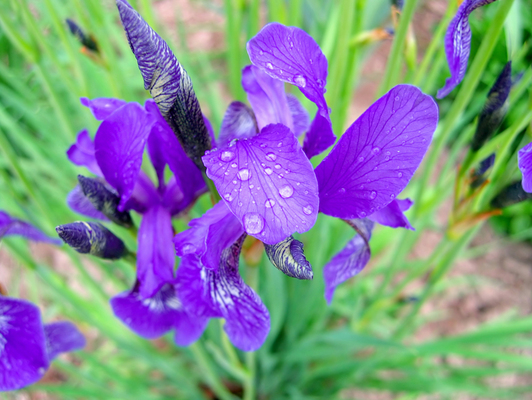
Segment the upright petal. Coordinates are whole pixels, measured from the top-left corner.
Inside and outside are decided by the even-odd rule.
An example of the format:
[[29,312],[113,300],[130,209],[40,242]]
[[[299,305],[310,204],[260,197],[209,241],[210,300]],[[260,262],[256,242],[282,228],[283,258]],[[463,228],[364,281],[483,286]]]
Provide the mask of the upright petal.
[[76,185],[72,191],[67,195],[67,205],[75,212],[88,217],[105,221],[110,221],[101,211],[98,211],[88,198],[85,195],[80,185]]
[[296,231],[301,233],[310,229],[316,221],[318,207],[317,182],[309,160],[304,154],[292,132],[284,124],[268,125],[254,138],[236,141],[234,146],[212,151],[203,158],[207,169],[207,174],[214,182],[218,191],[227,205],[242,223],[247,233],[268,244],[275,244],[285,239]]
[[134,186],[141,167],[143,151],[152,127],[152,122],[142,107],[136,103],[128,103],[116,111],[101,123],[95,138],[95,153],[97,161],[107,182],[117,190],[121,198],[120,207],[122,208],[133,192]]
[[518,166],[523,176],[522,181],[522,186],[525,191],[532,194],[532,143],[530,143],[519,150],[518,155]]
[[441,99],[448,95],[463,79],[465,75],[469,59],[471,42],[471,32],[468,20],[470,13],[481,6],[494,2],[496,0],[465,0],[460,6],[455,16],[447,29],[445,37],[445,49],[448,63],[451,74],[451,77],[447,79],[444,87],[438,91],[437,98]]
[[270,124],[280,123],[293,130],[293,122],[291,113],[285,92],[283,82],[277,79],[272,78],[259,68],[251,65],[248,65],[242,71],[242,85],[247,94],[248,99],[253,109],[259,130]]
[[148,210],[143,216],[139,231],[137,262],[137,278],[140,282],[139,293],[142,298],[148,298],[154,295],[164,284],[173,280],[175,260],[172,240],[173,236],[173,231],[170,214],[168,210],[161,206],[157,206]]
[[46,351],[45,336],[38,307],[24,300],[0,296],[0,391],[16,390],[36,382],[43,376],[49,365],[49,361]]
[[209,270],[202,268],[194,257],[187,256],[183,260],[178,271],[177,285],[178,293],[183,303],[193,314],[211,317],[220,317],[226,320],[224,328],[230,340],[235,346],[244,351],[256,351],[264,342],[270,329],[270,320],[268,311],[257,294],[248,286],[243,281],[238,271],[238,260],[245,234],[235,244],[224,250],[218,271]]
[[368,216],[369,219],[382,225],[394,228],[399,228],[399,227],[411,230],[415,230],[412,226],[403,212],[409,209],[413,205],[413,201],[407,198],[408,199],[395,199],[385,207]]
[[185,152],[200,169],[204,168],[200,158],[211,146],[211,140],[197,99],[189,76],[180,64],[165,42],[142,18],[125,0],[117,0],[117,5],[120,15],[131,49],[135,56],[144,81],[144,88],[149,90],[158,107],[183,146]]
[[81,349],[85,347],[86,343],[85,337],[81,333],[74,324],[68,321],[58,321],[60,322],[49,323],[44,325],[44,331],[48,356],[50,361],[62,353],[68,352]]
[[76,165],[80,166],[84,166],[91,172],[98,176],[103,176],[103,175],[95,157],[95,150],[94,143],[90,137],[88,131],[85,129],[78,133],[75,143],[71,146],[67,152],[67,155],[70,161]]
[[323,270],[325,285],[325,300],[330,303],[337,285],[358,274],[366,265],[370,258],[371,254],[369,243],[374,223],[366,218],[361,220],[354,220],[346,221],[357,230],[358,234],[353,239],[348,242],[346,246],[325,265]]
[[320,210],[325,214],[344,219],[364,218],[389,204],[405,187],[419,165],[430,143],[437,124],[438,112],[436,105],[430,96],[423,94],[418,88],[408,85],[398,85],[378,100],[358,119],[348,129],[329,154],[315,170],[319,184]]
[[293,127],[293,133],[298,137],[309,130],[310,124],[309,115],[307,111],[300,102],[297,97],[291,94],[286,94],[286,96],[291,115],[292,115]]
[[306,97],[317,105],[319,114],[326,120],[322,127],[326,130],[324,136],[333,136],[328,107],[324,97],[327,74],[327,60],[319,46],[312,37],[302,30],[296,27],[287,27],[278,23],[269,23],[257,35],[248,42],[247,49],[251,62],[272,77],[297,86]]
[[336,141],[336,137],[330,128],[330,121],[324,117],[318,112],[313,120],[310,128],[305,137],[303,145],[303,150],[309,159],[321,153],[331,146]]
[[218,144],[222,147],[228,145],[231,140],[235,139],[250,138],[258,133],[257,122],[254,114],[252,110],[242,102],[235,101],[235,102],[230,103],[224,115],[220,130]]
[[183,346],[189,345],[200,337],[207,323],[207,318],[192,316],[185,311],[178,297],[172,284],[167,283],[155,294],[151,297],[143,299],[138,290],[139,286],[138,281],[133,289],[122,293],[112,298],[110,302],[114,313],[125,325],[138,335],[148,339],[158,338],[171,329],[176,328],[180,340],[176,340],[177,344]]
[[61,241],[57,239],[51,238],[29,223],[16,218],[14,218],[5,212],[0,210],[0,241],[4,236],[15,235],[20,236],[33,241],[51,243],[51,244],[60,245]]
[[109,117],[116,110],[127,103],[126,101],[120,99],[110,98],[96,98],[91,100],[85,97],[80,98],[81,104],[90,109],[95,119],[102,121]]
[[291,236],[286,239],[274,245],[265,244],[265,250],[268,257],[274,266],[288,276],[300,279],[309,280],[313,279],[313,273],[311,265],[306,259],[303,250],[303,244]]

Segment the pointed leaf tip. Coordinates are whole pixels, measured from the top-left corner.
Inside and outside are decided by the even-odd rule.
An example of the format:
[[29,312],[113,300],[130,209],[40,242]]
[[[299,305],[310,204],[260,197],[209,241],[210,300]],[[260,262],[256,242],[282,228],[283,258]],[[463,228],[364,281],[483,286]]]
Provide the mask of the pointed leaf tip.
[[274,266],[288,276],[303,280],[313,280],[313,273],[311,265],[306,259],[303,250],[303,243],[302,243],[291,236],[276,244],[272,245],[264,244],[267,256]]

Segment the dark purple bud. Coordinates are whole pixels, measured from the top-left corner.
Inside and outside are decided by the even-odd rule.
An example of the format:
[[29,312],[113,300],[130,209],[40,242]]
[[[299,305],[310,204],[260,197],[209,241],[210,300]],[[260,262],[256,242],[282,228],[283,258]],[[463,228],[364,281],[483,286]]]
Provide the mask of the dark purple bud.
[[166,43],[125,0],[117,0],[116,2],[120,15],[131,49],[135,56],[144,81],[145,90],[149,90],[161,113],[176,135],[186,153],[203,172],[205,168],[201,159],[205,152],[211,148],[211,139],[204,121],[201,109],[195,94],[190,77],[178,61]]
[[501,124],[508,108],[507,101],[512,85],[511,68],[511,60],[505,66],[493,86],[489,91],[487,100],[480,114],[475,134],[472,141],[471,147],[473,151],[478,151],[483,145],[497,130]]
[[77,39],[83,46],[90,50],[95,52],[99,52],[98,46],[95,40],[91,35],[86,35],[82,29],[77,24],[77,23],[70,19],[65,19],[70,31]]
[[56,227],[57,233],[65,243],[81,254],[89,254],[106,259],[117,259],[126,255],[127,250],[123,242],[109,230],[99,223],[85,222],[80,221]]
[[395,6],[400,12],[403,9],[404,5],[404,0],[392,0],[392,5]]
[[507,186],[503,189],[501,191],[491,202],[491,206],[494,208],[504,208],[532,198],[532,193],[528,193],[524,191],[521,181],[517,181]]
[[78,175],[78,180],[84,195],[98,211],[102,212],[107,218],[115,223],[124,227],[129,228],[133,225],[133,222],[130,213],[126,211],[119,211],[118,206],[120,202],[120,197],[108,189],[102,182],[97,179],[85,177],[81,175]]
[[487,171],[494,165],[495,159],[495,153],[492,154],[480,162],[479,166],[475,169],[471,175],[472,180],[470,186],[474,189],[481,186],[486,180],[485,176]]
[[291,236],[276,244],[272,245],[264,244],[267,256],[274,266],[288,276],[304,280],[313,280],[313,273],[311,265],[305,258],[303,250],[303,243],[302,243]]

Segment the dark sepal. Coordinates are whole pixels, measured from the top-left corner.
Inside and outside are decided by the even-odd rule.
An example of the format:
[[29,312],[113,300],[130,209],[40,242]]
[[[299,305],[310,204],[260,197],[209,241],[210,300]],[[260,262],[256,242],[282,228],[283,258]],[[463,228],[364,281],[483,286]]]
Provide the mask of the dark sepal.
[[117,5],[124,28],[131,48],[137,60],[138,65],[144,80],[144,86],[150,93],[158,106],[161,113],[175,133],[185,152],[201,170],[206,171],[201,158],[205,152],[211,148],[211,139],[206,126],[199,103],[196,97],[190,77],[178,61],[166,43],[125,0],[116,0]]
[[492,199],[491,204],[492,208],[503,208],[532,198],[532,193],[528,193],[524,191],[521,181],[517,181],[509,185],[502,189],[500,193]]
[[133,222],[130,213],[126,211],[119,211],[118,206],[120,202],[120,197],[111,191],[101,182],[97,179],[85,177],[81,175],[78,175],[78,180],[84,195],[98,211],[102,212],[105,216],[115,223],[124,227],[129,228],[133,226]]
[[123,242],[109,230],[99,223],[79,221],[56,227],[56,231],[64,242],[78,252],[84,254],[89,254],[106,259],[118,259],[126,255],[128,252]]
[[291,236],[276,244],[272,245],[264,244],[267,256],[274,266],[288,276],[304,280],[313,280],[313,273],[311,265],[305,258],[303,250],[303,243],[302,243]]

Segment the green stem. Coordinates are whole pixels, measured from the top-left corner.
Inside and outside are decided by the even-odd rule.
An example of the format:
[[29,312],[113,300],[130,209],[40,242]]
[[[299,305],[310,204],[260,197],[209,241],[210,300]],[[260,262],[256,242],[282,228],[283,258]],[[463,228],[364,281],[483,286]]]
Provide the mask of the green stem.
[[245,98],[243,90],[240,83],[241,55],[241,49],[242,13],[239,0],[225,0],[225,9],[227,18],[226,29],[226,38],[228,45],[228,60],[229,68],[228,68],[230,88],[234,99],[238,100],[242,100]]

